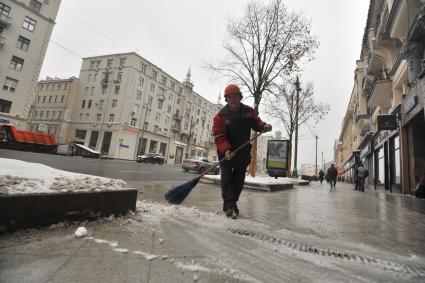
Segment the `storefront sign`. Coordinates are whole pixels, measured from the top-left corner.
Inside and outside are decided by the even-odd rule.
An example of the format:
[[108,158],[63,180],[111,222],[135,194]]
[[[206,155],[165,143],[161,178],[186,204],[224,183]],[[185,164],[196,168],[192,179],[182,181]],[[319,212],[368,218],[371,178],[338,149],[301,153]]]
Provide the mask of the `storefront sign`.
[[387,130],[397,130],[397,120],[395,114],[381,114],[377,116],[378,124],[378,131]]
[[39,124],[38,126],[38,130],[42,132],[46,132],[47,130],[47,126],[44,124]]
[[0,118],[0,124],[10,124],[10,120],[6,119],[4,119]]
[[360,154],[360,158],[362,159],[371,152],[371,145],[369,144],[361,150]]
[[385,132],[381,132],[375,137],[374,142],[374,147],[375,149],[379,147],[388,137],[389,136],[389,132],[387,131],[383,131]]
[[417,102],[417,98],[414,94],[414,96],[407,97],[403,104],[404,113],[406,114],[408,113],[416,106]]

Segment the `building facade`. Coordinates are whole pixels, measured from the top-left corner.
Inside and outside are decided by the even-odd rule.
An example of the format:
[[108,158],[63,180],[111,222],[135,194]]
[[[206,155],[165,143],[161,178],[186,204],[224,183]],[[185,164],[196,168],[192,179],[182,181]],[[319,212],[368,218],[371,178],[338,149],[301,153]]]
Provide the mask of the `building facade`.
[[59,0],[42,1],[30,0],[0,0],[0,82],[2,86],[0,90],[0,118],[3,123],[8,123],[13,124],[22,129],[27,127],[26,122],[28,115],[36,94],[38,77],[41,69],[45,54],[50,38],[61,1]]
[[423,134],[425,129],[424,103],[425,83],[425,2],[418,0],[371,0],[363,40],[360,58],[357,62],[354,79],[354,86],[342,125],[342,129],[335,154],[338,158],[337,164],[341,167],[347,180],[353,180],[355,168],[359,162],[363,163],[369,171],[368,183],[370,187],[394,193],[413,193],[421,175],[425,169],[425,138]]
[[79,89],[72,115],[70,127],[70,135],[75,143],[83,144],[111,158],[128,159],[135,159],[137,155],[148,153],[160,153],[165,156],[168,164],[180,164],[183,158],[195,155],[208,157],[213,160],[217,158],[215,148],[211,134],[212,120],[221,105],[210,102],[194,91],[189,70],[185,80],[181,83],[161,69],[135,53],[124,53],[92,57],[83,59],[79,80]]
[[73,114],[72,112],[75,108],[75,102],[79,87],[79,80],[74,77],[67,79],[63,79],[47,77],[46,80],[39,81],[36,96],[34,101],[28,118],[27,129],[30,131],[43,131],[54,134],[58,143],[60,144],[69,144],[73,142],[73,137],[69,136],[70,125]]

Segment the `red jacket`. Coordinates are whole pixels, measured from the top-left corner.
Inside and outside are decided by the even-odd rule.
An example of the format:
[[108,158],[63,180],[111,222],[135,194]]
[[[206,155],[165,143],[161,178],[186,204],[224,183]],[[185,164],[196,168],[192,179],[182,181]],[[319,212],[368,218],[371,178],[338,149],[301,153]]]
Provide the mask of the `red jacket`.
[[215,142],[220,157],[225,151],[229,149],[233,150],[246,141],[250,139],[251,129],[252,129],[258,132],[263,130],[266,123],[261,120],[257,115],[254,109],[241,103],[240,110],[237,112],[231,112],[228,104],[224,107],[215,115],[212,128]]

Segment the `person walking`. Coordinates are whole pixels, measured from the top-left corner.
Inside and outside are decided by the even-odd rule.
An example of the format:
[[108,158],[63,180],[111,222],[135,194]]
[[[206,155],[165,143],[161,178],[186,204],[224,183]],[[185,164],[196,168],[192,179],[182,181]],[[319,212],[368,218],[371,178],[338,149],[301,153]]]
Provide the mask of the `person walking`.
[[335,191],[335,187],[338,174],[337,170],[334,165],[335,164],[331,164],[331,166],[327,171],[327,176],[329,180],[331,187],[331,191],[333,187]]
[[360,191],[364,192],[365,188],[364,186],[365,182],[365,180],[368,176],[369,174],[368,170],[364,167],[362,163],[360,163],[357,169],[357,189]]
[[227,217],[237,218],[239,211],[237,204],[244,185],[246,170],[251,161],[250,151],[252,146],[249,144],[235,153],[232,151],[245,142],[250,139],[251,130],[259,132],[267,132],[272,130],[272,126],[262,121],[257,115],[255,110],[241,102],[243,96],[238,86],[234,84],[229,84],[224,91],[224,96],[227,104],[214,116],[212,130],[219,160],[226,159],[221,165],[221,184],[223,203],[223,211],[225,211]]
[[322,184],[324,177],[324,172],[325,171],[321,170],[319,172],[319,179],[321,184]]

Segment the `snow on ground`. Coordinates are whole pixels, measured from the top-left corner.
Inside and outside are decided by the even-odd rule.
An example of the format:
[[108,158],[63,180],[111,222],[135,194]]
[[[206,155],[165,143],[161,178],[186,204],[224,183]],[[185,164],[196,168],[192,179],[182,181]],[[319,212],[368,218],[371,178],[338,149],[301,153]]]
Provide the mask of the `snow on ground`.
[[[254,183],[262,185],[266,185],[285,184],[289,184],[293,183],[297,184],[301,180],[294,178],[282,177],[276,178],[268,176],[259,176],[253,177],[248,175],[245,179],[245,183]],[[205,179],[210,180],[220,180],[220,175],[207,175],[203,178]]]
[[31,163],[19,160],[0,158],[0,194],[9,194],[50,193],[65,192],[88,191],[98,191],[124,189],[127,184],[122,180],[106,178],[96,176],[74,173],[55,169],[45,165],[37,163]]

